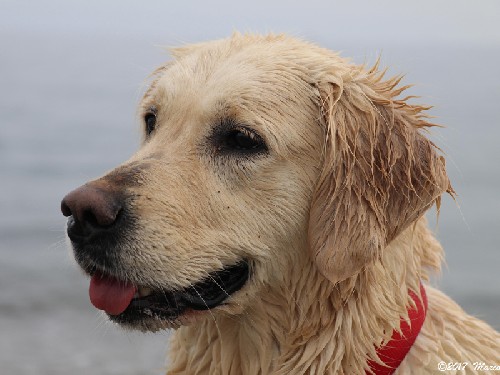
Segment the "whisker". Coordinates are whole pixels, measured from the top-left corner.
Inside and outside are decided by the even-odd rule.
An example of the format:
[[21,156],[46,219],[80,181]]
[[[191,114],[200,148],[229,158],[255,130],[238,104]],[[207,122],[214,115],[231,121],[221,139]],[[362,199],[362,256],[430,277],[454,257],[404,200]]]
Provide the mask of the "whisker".
[[[256,325],[255,321],[253,321],[247,311],[244,310],[246,310],[244,306],[237,302],[233,301],[235,304],[242,308],[242,313],[248,317],[252,324]],[[227,297],[230,297],[230,295],[208,272],[206,272],[208,277],[225,293]],[[236,317],[230,316],[231,320],[237,321]],[[248,308],[252,309],[251,307]]]
[[217,331],[218,331],[220,343],[220,344],[222,348],[222,334],[220,330],[219,326],[216,319],[211,310],[208,306],[206,302],[200,294],[192,284],[191,287],[195,292],[201,300],[202,300],[210,314],[216,326]]

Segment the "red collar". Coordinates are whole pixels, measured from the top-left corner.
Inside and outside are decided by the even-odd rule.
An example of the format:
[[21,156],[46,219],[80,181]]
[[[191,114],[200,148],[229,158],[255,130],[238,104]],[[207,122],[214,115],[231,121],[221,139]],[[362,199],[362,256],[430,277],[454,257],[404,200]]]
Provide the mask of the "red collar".
[[369,361],[369,365],[372,372],[366,370],[366,374],[383,375],[391,375],[399,366],[413,345],[420,331],[425,319],[428,305],[425,289],[421,282],[420,287],[421,301],[418,297],[417,294],[410,290],[409,293],[415,304],[415,308],[408,309],[408,317],[411,322],[411,326],[402,318],[400,324],[401,333],[394,331],[390,341],[382,347],[378,347],[376,351],[380,359],[386,366],[380,364],[373,361]]

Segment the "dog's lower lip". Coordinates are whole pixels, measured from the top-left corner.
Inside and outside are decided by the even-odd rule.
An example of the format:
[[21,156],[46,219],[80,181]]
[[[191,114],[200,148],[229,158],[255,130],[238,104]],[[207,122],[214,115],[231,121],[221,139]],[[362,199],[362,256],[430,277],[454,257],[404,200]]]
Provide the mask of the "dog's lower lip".
[[189,307],[195,310],[205,310],[215,307],[220,304],[233,293],[240,289],[247,281],[249,274],[248,262],[240,262],[230,267],[227,267],[219,271],[211,273],[207,278],[193,285],[182,292],[182,299]]
[[240,289],[247,282],[249,275],[249,267],[247,261],[242,261],[218,271],[211,272],[208,277],[180,291],[160,290],[138,285],[136,293],[126,310],[122,314],[110,317],[119,323],[133,324],[135,322],[139,322],[144,319],[154,317],[159,319],[173,321],[184,313],[189,310],[206,310],[214,308],[220,305],[233,293]]

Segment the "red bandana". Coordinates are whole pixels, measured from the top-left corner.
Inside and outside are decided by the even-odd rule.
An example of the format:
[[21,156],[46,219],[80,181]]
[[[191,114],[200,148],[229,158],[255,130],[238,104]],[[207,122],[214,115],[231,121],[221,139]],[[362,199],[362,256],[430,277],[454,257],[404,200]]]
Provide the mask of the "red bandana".
[[[421,301],[415,292],[408,291],[415,304],[415,308],[409,309],[408,314],[411,326],[402,318],[400,322],[401,333],[394,331],[390,341],[385,345],[377,349],[377,353],[380,359],[387,366],[384,366],[373,361],[369,361],[369,366],[374,375],[391,375],[399,366],[413,345],[418,335],[425,320],[428,303],[424,286],[420,284]],[[365,374],[371,374],[368,370]]]

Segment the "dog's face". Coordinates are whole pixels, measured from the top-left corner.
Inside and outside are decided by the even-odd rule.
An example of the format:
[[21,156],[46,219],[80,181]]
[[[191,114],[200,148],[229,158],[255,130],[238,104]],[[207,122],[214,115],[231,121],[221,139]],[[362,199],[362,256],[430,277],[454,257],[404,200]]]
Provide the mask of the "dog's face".
[[[323,131],[317,122],[319,114],[314,86],[277,66],[271,56],[256,56],[251,48],[229,56],[211,56],[212,50],[196,50],[160,69],[140,105],[144,139],[140,150],[128,161],[100,179],[91,182],[67,196],[63,202],[63,211],[70,216],[68,230],[77,262],[86,272],[93,276],[94,304],[108,312],[118,322],[145,329],[154,329],[185,322],[194,310],[244,308],[249,294],[255,293],[259,286],[284,272],[283,264],[292,259],[296,250],[306,246],[309,208],[320,165]],[[130,297],[115,295],[131,293],[130,284],[135,287],[135,296],[125,311],[121,311]],[[117,300],[99,306],[99,292]],[[123,281],[120,291],[114,279]]]
[[[63,214],[69,216],[68,230],[77,262],[91,277],[90,297],[95,306],[107,312],[113,320],[131,327],[148,330],[172,327],[202,318],[209,312],[239,313],[265,284],[280,282],[292,263],[303,257],[309,247],[315,260],[344,249],[329,249],[332,233],[320,234],[308,221],[313,217],[323,220],[321,206],[330,211],[331,217],[345,216],[339,222],[367,220],[342,213],[342,208],[330,206],[338,194],[330,186],[325,194],[325,179],[333,179],[325,169],[325,159],[338,157],[343,140],[332,132],[329,118],[342,93],[341,76],[347,71],[345,62],[335,55],[300,42],[278,38],[258,39],[235,37],[226,40],[174,51],[175,59],[158,70],[139,108],[144,138],[141,148],[131,159],[101,178],[90,182],[67,195],[62,203]],[[332,280],[341,279],[377,257],[377,251],[420,214],[443,191],[444,183],[440,182],[439,188],[424,194],[423,199],[390,235],[383,232],[376,241],[371,238],[363,245],[352,243],[360,251],[349,265],[338,265],[335,259],[320,266],[320,271],[343,274],[340,278],[326,274]],[[338,163],[344,172],[350,168]],[[324,77],[336,73],[328,82]]]

